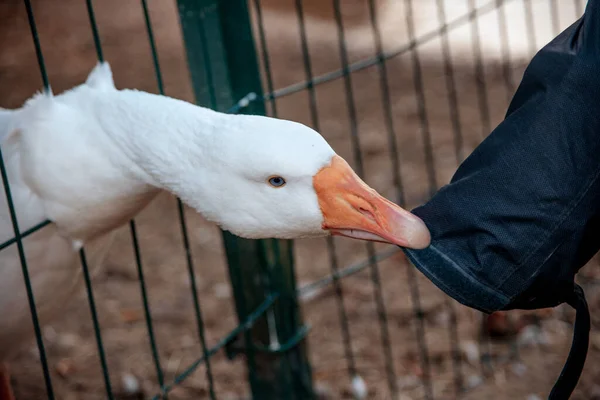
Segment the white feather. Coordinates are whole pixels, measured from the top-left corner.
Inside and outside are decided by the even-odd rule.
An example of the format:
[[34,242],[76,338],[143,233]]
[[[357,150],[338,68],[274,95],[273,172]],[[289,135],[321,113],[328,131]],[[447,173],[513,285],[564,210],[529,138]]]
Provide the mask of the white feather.
[[109,64],[106,62],[99,62],[89,75],[86,81],[87,85],[95,89],[102,90],[116,90],[113,79],[112,71]]
[[[93,274],[97,270],[112,240],[112,232],[139,212],[163,189],[174,193],[210,220],[240,236],[255,238],[292,238],[326,234],[321,227],[323,217],[312,184],[312,176],[331,161],[334,152],[320,135],[306,126],[293,122],[257,116],[234,116],[215,112],[180,100],[133,90],[116,90],[108,63],[100,63],[94,68],[84,84],[59,95],[48,92],[35,94],[20,110],[0,110],[0,141],[20,230],[24,231],[47,219],[54,223],[25,239],[28,266],[41,324],[51,320],[79,286],[81,273],[77,252],[84,243]],[[31,320],[19,257],[14,246],[0,253],[0,337],[0,362],[23,342],[32,338]],[[10,239],[14,234],[6,197],[0,194],[0,243]],[[288,184],[276,189],[267,184],[267,177],[281,174]]]

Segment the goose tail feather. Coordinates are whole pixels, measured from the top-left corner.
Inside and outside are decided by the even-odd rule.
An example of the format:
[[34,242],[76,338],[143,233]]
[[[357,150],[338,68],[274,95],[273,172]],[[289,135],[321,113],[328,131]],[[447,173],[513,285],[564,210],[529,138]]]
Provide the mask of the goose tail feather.
[[108,62],[104,61],[105,62],[99,62],[90,73],[86,81],[87,85],[95,89],[106,90],[116,90],[114,83],[112,71]]

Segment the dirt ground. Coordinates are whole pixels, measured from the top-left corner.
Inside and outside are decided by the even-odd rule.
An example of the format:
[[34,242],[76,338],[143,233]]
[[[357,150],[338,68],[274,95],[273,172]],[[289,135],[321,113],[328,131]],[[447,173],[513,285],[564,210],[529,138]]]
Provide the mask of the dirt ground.
[[[201,355],[175,199],[164,193],[136,218],[158,349],[167,383]],[[457,310],[464,382],[472,387],[460,399],[530,399],[545,397],[563,366],[571,339],[573,314],[560,307],[542,318],[538,333],[531,326],[520,336],[520,361],[506,361],[511,349],[507,341],[492,341],[495,373],[483,379],[477,353],[479,314],[452,302]],[[149,345],[129,230],[123,227],[101,271],[93,283],[112,384],[118,399],[150,398],[158,387]],[[81,291],[59,318],[43,330],[57,399],[106,399],[85,291]],[[97,60],[84,1],[32,1],[53,92],[58,93],[83,81]],[[96,14],[106,59],[111,63],[117,86],[156,92],[156,82],[140,3],[115,0],[97,1]],[[410,208],[428,199],[428,183],[410,52],[388,60],[389,85],[405,196]],[[201,305],[209,347],[236,325],[219,229],[186,208]],[[423,398],[413,311],[405,259],[399,253],[379,264],[392,344],[394,366],[403,400]],[[312,327],[308,340],[315,382],[326,399],[352,399],[334,292],[329,289],[303,301],[304,318]],[[364,271],[343,280],[353,351],[359,373],[366,383],[369,399],[390,399],[369,270]],[[23,4],[17,0],[1,0],[0,5],[0,107],[17,107],[42,86]],[[389,198],[398,202],[392,180],[390,153],[385,129],[378,68],[369,68],[351,75],[367,183]],[[432,136],[437,184],[448,182],[457,165],[440,40],[435,38],[419,47],[429,126]],[[283,87],[305,79],[292,0],[263,0],[266,31],[275,88]],[[449,312],[446,295],[417,273],[431,361],[434,393],[437,399],[454,398],[451,349],[449,343]],[[465,155],[469,153],[490,130],[481,121],[482,101],[478,98],[476,72],[469,36],[473,27],[468,23],[450,34],[450,42],[458,46],[453,58]],[[175,2],[170,0],[149,1],[167,95],[193,101]],[[307,1],[307,31],[315,76],[339,68],[340,64],[337,35],[330,2]],[[350,130],[342,80],[333,81],[316,87],[321,132],[341,156],[352,162]],[[582,273],[594,324],[588,361],[574,399],[600,399],[600,354],[598,262],[594,260]],[[492,127],[503,117],[511,93],[504,80],[497,35],[481,36],[484,56],[483,70]],[[33,342],[10,362],[18,400],[46,398],[36,346]],[[351,62],[374,55],[364,0],[342,1]],[[248,395],[243,358],[230,363],[221,351],[211,361],[218,399],[240,399]],[[297,274],[301,285],[330,273],[325,240],[296,241]],[[403,7],[383,10],[385,49],[401,48],[408,42]],[[277,100],[278,116],[310,124],[307,93],[303,91]],[[205,367],[200,368],[172,392],[170,399],[208,399]],[[351,240],[335,239],[341,266],[366,258],[365,246]],[[423,0],[415,11],[417,35],[423,34],[428,26],[438,27],[433,0]],[[514,53],[510,68],[513,83],[519,80],[528,58]],[[466,12],[466,1],[455,0],[450,17]],[[140,386],[137,397],[126,393],[133,382]],[[547,30],[538,37],[538,47],[551,38]],[[561,14],[561,28],[576,19]],[[482,18],[481,30],[491,29]]]

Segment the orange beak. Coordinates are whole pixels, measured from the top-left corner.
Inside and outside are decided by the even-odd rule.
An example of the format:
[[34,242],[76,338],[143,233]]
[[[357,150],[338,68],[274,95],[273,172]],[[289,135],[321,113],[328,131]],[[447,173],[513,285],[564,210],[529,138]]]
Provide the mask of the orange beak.
[[313,185],[316,191],[320,207],[324,217],[323,229],[330,231],[332,235],[337,235],[360,239],[394,244],[403,247],[415,249],[422,249],[428,247],[430,243],[430,233],[423,221],[413,214],[384,198],[360,179],[344,159],[336,155],[332,159],[331,164],[321,169],[313,178]]

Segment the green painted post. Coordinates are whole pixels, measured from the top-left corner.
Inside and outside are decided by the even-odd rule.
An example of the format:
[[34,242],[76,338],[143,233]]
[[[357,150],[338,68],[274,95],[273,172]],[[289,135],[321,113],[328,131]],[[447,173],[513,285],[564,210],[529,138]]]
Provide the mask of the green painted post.
[[[237,315],[240,322],[270,295],[275,294],[279,296],[272,309],[245,334],[243,349],[247,359],[248,372],[253,398],[257,400],[303,399],[313,398],[312,381],[304,336],[306,330],[302,325],[302,316],[297,302],[292,242],[279,240],[246,240],[223,231],[223,240],[227,256]],[[179,12],[194,90],[198,104],[225,111],[237,101],[250,93],[255,93],[260,100],[263,94],[248,8],[246,0],[178,0]],[[261,101],[255,101],[240,112],[251,114],[266,115],[265,104]]]

